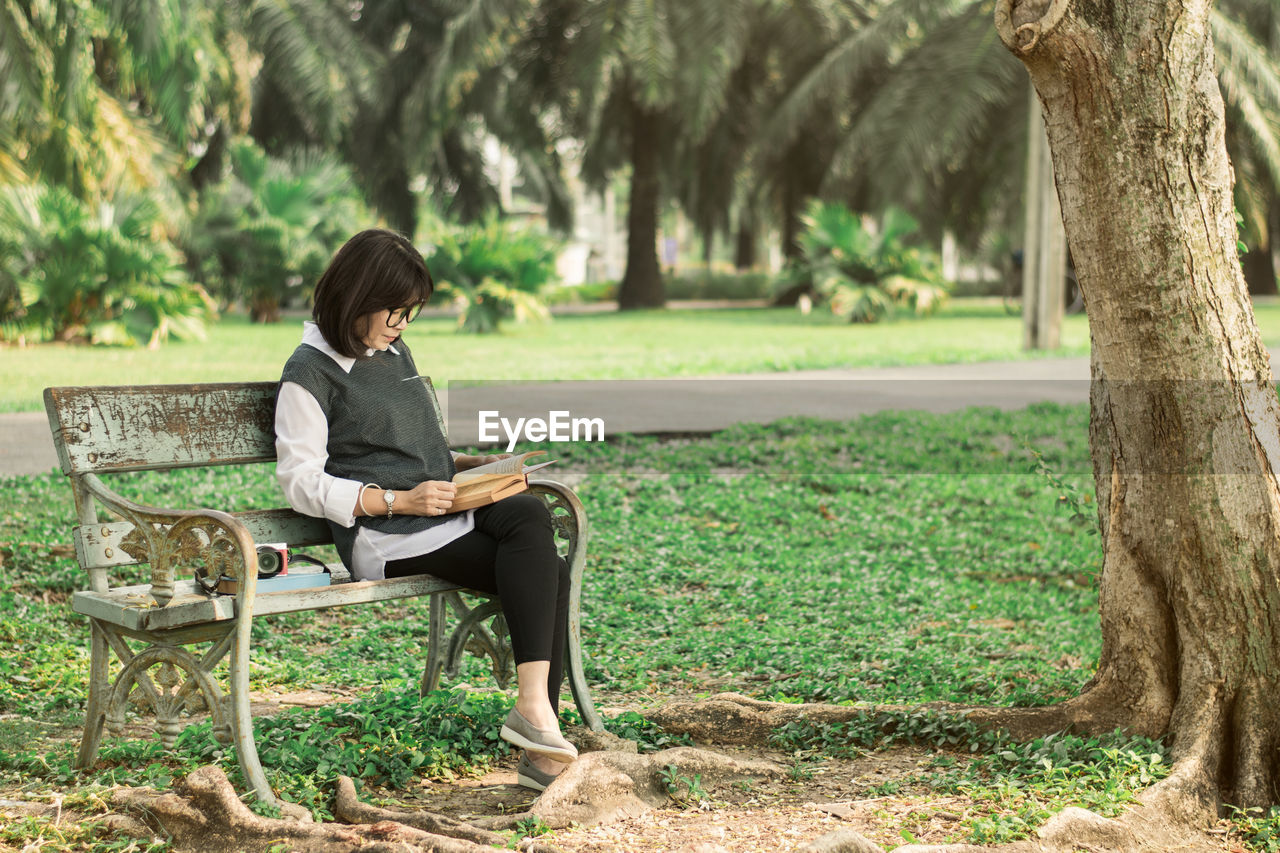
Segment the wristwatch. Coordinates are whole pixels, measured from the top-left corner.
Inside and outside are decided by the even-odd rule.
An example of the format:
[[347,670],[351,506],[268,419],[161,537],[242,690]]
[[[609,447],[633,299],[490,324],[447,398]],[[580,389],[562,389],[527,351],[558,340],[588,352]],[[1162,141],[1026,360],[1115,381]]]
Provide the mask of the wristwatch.
[[383,498],[386,504],[387,512],[386,518],[390,519],[393,514],[393,505],[395,501],[395,493],[391,490],[385,490],[383,493]]

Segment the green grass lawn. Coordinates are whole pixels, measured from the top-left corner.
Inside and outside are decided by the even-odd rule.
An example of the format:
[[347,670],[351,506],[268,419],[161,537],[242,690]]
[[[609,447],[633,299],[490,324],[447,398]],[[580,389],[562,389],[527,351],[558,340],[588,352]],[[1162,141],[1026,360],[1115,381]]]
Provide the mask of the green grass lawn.
[[[546,324],[510,327],[492,336],[458,335],[448,318],[419,318],[406,335],[421,371],[446,388],[449,380],[528,379],[650,378],[830,368],[984,361],[1088,354],[1088,327],[1084,315],[1066,317],[1062,349],[1049,354],[1022,351],[1020,318],[1009,315],[997,300],[954,300],[938,316],[922,319],[905,317],[874,325],[849,325],[820,310],[806,317],[793,309],[672,310],[561,316]],[[42,388],[53,385],[147,384],[274,379],[301,336],[301,319],[259,327],[233,315],[212,327],[205,342],[173,342],[157,350],[46,345],[27,348],[0,348],[0,412],[39,411]],[[1254,310],[1266,344],[1280,346],[1280,301],[1260,299]]]
[[[1092,517],[1086,407],[1043,404],[1012,413],[980,408],[949,414],[888,412],[842,422],[792,418],[771,426],[743,425],[697,439],[614,436],[608,443],[558,445],[562,475],[575,479],[593,530],[582,597],[586,668],[598,706],[627,711],[610,719],[609,728],[652,749],[679,742],[642,717],[661,702],[731,690],[770,700],[879,703],[845,726],[787,726],[774,735],[802,780],[829,761],[909,741],[929,748],[931,761],[881,786],[850,788],[851,797],[960,797],[970,804],[954,841],[999,842],[1022,838],[1067,804],[1114,814],[1168,767],[1164,746],[1115,734],[1092,738],[1053,736],[1018,746],[945,712],[885,709],[934,701],[1010,706],[1042,705],[1073,697],[1094,672],[1100,643],[1096,581],[1102,559]],[[357,775],[392,799],[426,779],[480,772],[508,753],[496,734],[511,700],[502,694],[440,691],[420,701],[415,690],[425,653],[427,601],[407,601],[255,620],[252,685],[267,694],[328,687],[357,698],[254,720],[260,752],[275,790],[326,818],[335,773]],[[71,612],[66,598],[86,583],[65,542],[74,511],[65,479],[48,474],[0,479],[0,635],[9,650],[0,663],[0,795],[65,796],[68,807],[92,805],[103,785],[142,784],[165,788],[197,765],[216,762],[243,788],[232,755],[211,740],[207,723],[188,729],[170,751],[154,740],[105,740],[100,765],[83,775],[71,768],[88,670],[86,619]],[[243,508],[282,503],[269,466],[118,475],[112,483],[124,493],[162,505]],[[45,819],[30,819],[0,841],[49,837],[50,851],[118,849],[86,829],[70,841]],[[490,685],[487,663],[468,658],[458,682]],[[1236,831],[1250,836],[1277,828],[1261,819]]]
[[[574,477],[590,518],[592,538],[583,607],[592,680],[607,691],[638,695],[728,689],[799,700],[914,702],[937,700],[1032,705],[1064,699],[1089,677],[1098,650],[1096,598],[1092,580],[1100,561],[1098,537],[1072,525],[1049,479],[1027,472],[1034,447],[1048,465],[1084,492],[1090,491],[1086,408],[1045,405],[1010,413],[981,408],[944,416],[889,412],[841,423],[793,418],[772,426],[742,425],[705,438],[678,440],[622,436],[603,444],[557,444],[561,476]],[[53,556],[75,514],[65,478],[54,473],[0,481],[6,495],[0,521],[4,565],[0,621],[26,611],[37,632],[11,625],[19,653],[0,663],[0,712],[36,716],[80,703],[81,688],[65,667],[79,668],[85,625],[60,600],[85,582],[72,556]],[[310,614],[273,618],[261,636],[254,678],[265,688],[325,683],[362,686],[414,678],[405,661],[418,661],[425,602],[336,611],[321,620]],[[123,475],[111,479],[124,494],[164,506],[239,509],[283,505],[271,465]],[[408,610],[409,619],[374,616]]]
[[[500,334],[482,337],[456,334],[451,318],[421,318],[406,335],[420,369],[446,387],[449,380],[525,379],[648,378],[862,366],[960,362],[1034,357],[1022,351],[1020,318],[1009,316],[999,302],[956,300],[939,316],[925,319],[903,318],[874,325],[849,325],[820,310],[806,317],[793,309],[674,310],[561,316],[546,324],[508,327]],[[53,385],[145,384],[274,379],[301,336],[301,319],[270,326],[253,326],[241,317],[228,317],[210,329],[206,342],[172,342],[157,350],[46,345],[27,348],[0,348],[0,412],[39,411],[42,388]],[[1087,355],[1087,323],[1083,315],[1066,318],[1063,349],[1053,355]],[[1280,308],[1262,312],[1280,343]]]
[[[1098,537],[1073,525],[1058,504],[1059,492],[1044,476],[1026,473],[1035,447],[1054,470],[1087,491],[1087,410],[1046,405],[1011,413],[975,409],[947,416],[891,412],[841,423],[795,418],[771,427],[744,425],[705,438],[680,440],[622,436],[603,444],[559,445],[562,472],[577,477],[593,530],[582,605],[588,674],[600,704],[641,708],[667,698],[730,690],[787,701],[955,702],[1038,705],[1072,696],[1092,673],[1100,644],[1094,577],[1100,562]],[[74,512],[64,477],[50,474],[1,480],[5,511],[0,514],[0,632],[11,652],[0,660],[0,712],[26,722],[32,734],[50,720],[74,725],[85,698],[87,624],[67,607],[66,596],[86,583],[64,543]],[[427,601],[412,601],[258,620],[252,677],[256,690],[289,691],[317,685],[394,691],[414,686],[423,657]],[[241,508],[282,504],[270,465],[116,476],[112,483],[126,494],[165,506]],[[471,660],[461,676],[471,684],[488,684],[487,666]],[[17,760],[0,742],[0,770]]]

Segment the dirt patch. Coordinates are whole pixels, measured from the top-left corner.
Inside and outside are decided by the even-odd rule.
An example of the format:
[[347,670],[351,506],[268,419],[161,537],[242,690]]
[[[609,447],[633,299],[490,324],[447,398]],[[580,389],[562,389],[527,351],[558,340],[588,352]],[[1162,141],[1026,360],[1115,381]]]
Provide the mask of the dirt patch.
[[[647,813],[595,826],[568,826],[543,837],[565,853],[613,853],[655,851],[799,851],[815,839],[839,829],[853,830],[889,850],[907,843],[942,844],[967,841],[975,806],[963,797],[938,795],[912,780],[928,770],[937,753],[923,748],[899,747],[848,758],[799,763],[790,754],[753,748],[717,746],[714,751],[735,759],[766,759],[790,771],[771,778],[753,778],[719,784],[704,783],[697,792],[680,789],[681,798]],[[469,822],[527,813],[536,807],[538,794],[516,785],[515,755],[511,755],[480,776],[447,780],[421,780],[404,789],[365,788],[359,798],[374,805],[428,811]],[[282,693],[254,693],[254,715],[268,715],[290,706],[314,707],[350,698],[355,693],[328,688]],[[1203,843],[1177,849],[1229,853],[1245,853],[1239,838],[1229,835],[1225,822],[1199,837]],[[17,790],[0,791],[8,816],[45,815],[53,806],[46,795],[33,802]],[[644,704],[638,696],[610,696],[610,713]],[[64,823],[92,819],[69,810],[61,816]],[[145,737],[150,729],[139,725],[129,733]],[[78,738],[78,729],[58,734]],[[968,757],[954,756],[962,764]]]
[[[563,851],[691,851],[708,843],[733,851],[792,851],[835,829],[850,828],[890,848],[905,842],[894,827],[909,817],[920,831],[912,830],[916,839],[940,842],[962,838],[959,826],[965,815],[964,803],[956,798],[922,798],[866,795],[921,771],[933,755],[924,749],[907,747],[874,753],[849,760],[831,760],[799,766],[793,778],[749,780],[705,788],[698,796],[689,796],[686,785],[679,788],[685,803],[672,799],[670,807],[596,826],[561,829],[545,838]],[[468,821],[529,811],[538,794],[517,786],[514,755],[481,777],[448,781],[424,781],[408,791],[370,790],[361,793],[362,799],[380,804],[422,808]],[[772,760],[784,766],[794,766],[790,755],[743,749],[716,749],[734,758]]]
[[[672,807],[607,825],[558,831],[548,839],[565,851],[692,851],[703,845],[719,846],[737,853],[798,850],[817,838],[839,828],[850,828],[890,848],[904,841],[886,828],[883,811],[892,803],[908,803],[910,808],[928,808],[925,804],[881,796],[867,796],[868,792],[918,772],[929,761],[931,753],[914,747],[881,751],[849,760],[832,759],[808,765],[795,765],[789,755],[751,750],[718,750],[737,756],[768,759],[797,768],[790,779],[760,780],[707,789],[705,797],[682,808],[673,801]],[[940,822],[937,841],[956,838],[957,829]],[[957,825],[961,815],[954,814],[952,823]]]

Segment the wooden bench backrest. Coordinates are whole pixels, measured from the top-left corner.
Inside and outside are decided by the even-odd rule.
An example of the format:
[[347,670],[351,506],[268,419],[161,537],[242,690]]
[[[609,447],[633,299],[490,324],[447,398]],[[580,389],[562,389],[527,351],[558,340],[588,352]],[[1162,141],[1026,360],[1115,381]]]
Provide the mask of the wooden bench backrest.
[[45,400],[62,470],[67,475],[165,469],[265,462],[275,459],[273,430],[275,382],[240,384],[46,388]]
[[[76,481],[82,475],[275,462],[274,413],[277,382],[182,385],[71,387],[45,388],[44,399],[61,470]],[[138,563],[118,546],[134,528],[129,522],[98,523],[96,513],[77,482],[77,504],[81,523],[74,536],[81,565],[90,570]],[[289,509],[264,509],[239,514],[258,542],[287,542],[298,547],[332,542],[325,521],[300,515]],[[430,380],[423,377],[443,431],[444,420]]]

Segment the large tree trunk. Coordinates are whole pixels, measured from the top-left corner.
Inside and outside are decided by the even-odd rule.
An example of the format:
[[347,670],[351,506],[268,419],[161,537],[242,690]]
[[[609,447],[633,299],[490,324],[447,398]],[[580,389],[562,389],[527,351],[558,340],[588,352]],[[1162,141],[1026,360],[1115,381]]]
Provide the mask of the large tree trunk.
[[744,207],[740,212],[735,244],[735,268],[740,271],[750,270],[756,265],[757,259],[756,226],[753,213],[748,209]]
[[802,228],[800,207],[804,200],[802,194],[795,188],[794,184],[789,182],[784,191],[782,223],[781,246],[784,258],[789,261],[798,259],[804,254],[800,243],[800,236]]
[[1065,311],[1063,291],[1067,269],[1067,250],[1058,196],[1055,188],[1041,110],[1034,90],[1027,92],[1032,102],[1029,111],[1027,172],[1026,178],[1023,271],[1023,347],[1030,350],[1053,350],[1060,346],[1062,323]]
[[1101,592],[1103,651],[1095,680],[1066,710],[1095,729],[1118,725],[1149,735],[1172,734],[1177,767],[1160,792],[1168,804],[1210,806],[1220,796],[1243,806],[1275,802],[1280,731],[1280,624],[1280,490],[1280,424],[1269,359],[1255,325],[1237,255],[1230,175],[1223,134],[1223,107],[1215,75],[1207,3],[1194,0],[1132,0],[1126,3],[998,0],[996,24],[1004,43],[1025,63],[1042,102],[1063,214],[1091,324],[1094,388],[1091,433],[1104,552]]
[[632,171],[627,225],[628,235],[627,264],[619,289],[619,306],[621,310],[662,307],[666,301],[657,255],[657,222],[660,193],[659,160],[659,145],[661,138],[658,115],[634,104],[631,117],[632,155]]

